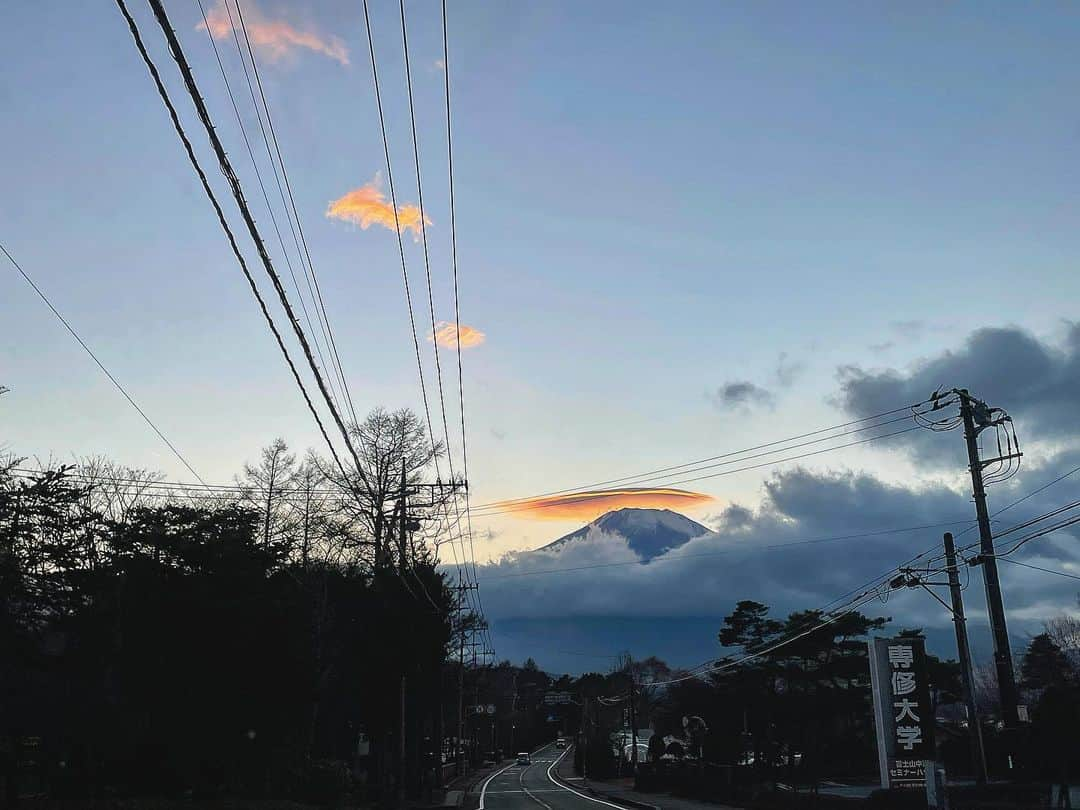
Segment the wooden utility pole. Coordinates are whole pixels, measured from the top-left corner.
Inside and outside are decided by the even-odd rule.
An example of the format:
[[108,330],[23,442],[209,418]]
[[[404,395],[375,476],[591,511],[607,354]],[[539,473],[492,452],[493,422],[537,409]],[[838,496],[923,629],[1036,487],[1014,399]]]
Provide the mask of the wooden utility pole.
[[[399,714],[399,736],[397,750],[398,764],[396,792],[398,806],[403,807],[405,800],[406,764],[406,709],[407,679],[403,660],[400,681]],[[406,466],[402,460],[401,485],[398,502],[399,516],[399,571],[404,579],[406,568],[406,562],[405,555],[407,544],[406,538],[407,522]]]
[[992,409],[970,395],[966,389],[956,391],[960,399],[960,413],[963,423],[980,535],[980,554],[990,625],[992,633],[994,656],[1003,720],[1006,728],[1015,728],[1018,724],[1018,695],[999,577],[983,478],[983,469],[989,464],[1000,460],[995,458],[985,463],[979,456],[978,435],[982,430],[1001,420],[994,420],[994,413],[1003,413],[998,409]]
[[973,768],[977,784],[982,785],[987,782],[987,767],[980,720],[978,716],[975,698],[971,658],[964,609],[953,536],[951,533],[944,533],[944,546],[958,653],[960,663],[964,701],[967,708],[969,731],[971,739]]

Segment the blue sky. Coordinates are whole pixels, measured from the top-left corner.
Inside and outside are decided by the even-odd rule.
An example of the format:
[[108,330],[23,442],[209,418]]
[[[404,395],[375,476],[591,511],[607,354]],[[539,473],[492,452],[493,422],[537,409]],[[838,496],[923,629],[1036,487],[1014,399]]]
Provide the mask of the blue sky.
[[[793,4],[473,3],[449,2],[463,320],[488,334],[464,359],[472,485],[478,501],[520,496],[671,464],[847,420],[836,370],[849,365],[910,375],[984,326],[1014,326],[1060,348],[1080,295],[1080,165],[1075,158],[1080,137],[1080,8],[1064,4]],[[276,435],[298,448],[320,447],[317,435],[180,148],[121,18],[112,5],[17,1],[4,15],[0,84],[0,238],[207,480],[226,481]],[[357,410],[421,404],[393,232],[326,219],[327,204],[385,172],[360,9],[355,2],[261,0],[260,14],[345,43],[349,65],[302,48],[262,67],[270,103]],[[190,479],[13,272],[0,274],[0,382],[13,390],[2,399],[3,445],[23,455],[101,454]],[[438,5],[414,0],[407,4],[438,319],[452,320]],[[172,0],[168,8],[261,225],[272,233],[196,5]],[[374,0],[372,14],[399,202],[416,202],[396,4]],[[928,468],[904,450],[853,450],[808,463],[813,470],[867,470],[887,481],[956,481],[956,471]],[[541,545],[575,524],[502,519],[476,551],[483,557]],[[761,504],[768,469],[702,483],[719,511],[728,503]],[[148,12],[131,2],[197,144],[206,147]],[[771,390],[775,407],[720,410],[709,393],[734,380]],[[419,326],[426,324],[420,244],[405,240]],[[221,41],[226,70],[244,102],[243,79],[231,40]],[[800,371],[785,387],[775,376],[781,356]],[[435,386],[431,346],[422,344],[429,391]],[[1040,437],[1051,450],[1073,439],[1059,432]]]

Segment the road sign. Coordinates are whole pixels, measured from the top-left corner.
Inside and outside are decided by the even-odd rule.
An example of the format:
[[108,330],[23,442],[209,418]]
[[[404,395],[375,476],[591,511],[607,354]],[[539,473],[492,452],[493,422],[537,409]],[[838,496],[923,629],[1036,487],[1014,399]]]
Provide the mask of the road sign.
[[918,638],[872,638],[868,643],[882,788],[901,787],[922,788],[927,779],[927,763],[934,759],[934,709],[930,699],[928,673],[923,639]]
[[550,692],[545,694],[543,701],[546,705],[558,705],[569,704],[573,701],[570,692]]

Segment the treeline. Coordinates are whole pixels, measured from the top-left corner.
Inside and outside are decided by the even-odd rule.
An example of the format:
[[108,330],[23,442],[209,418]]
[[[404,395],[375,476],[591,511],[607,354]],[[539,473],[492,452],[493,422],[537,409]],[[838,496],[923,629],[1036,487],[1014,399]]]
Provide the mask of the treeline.
[[[641,740],[651,739],[647,756],[651,762],[668,753],[697,763],[738,768],[746,782],[776,782],[812,785],[827,777],[876,776],[878,765],[866,640],[873,634],[921,637],[921,629],[888,630],[889,618],[872,618],[854,610],[827,622],[819,611],[797,611],[783,618],[772,616],[767,605],[743,600],[723,621],[717,640],[727,652],[714,672],[696,677],[670,668],[656,658],[639,661],[622,660],[608,675],[587,674],[568,686],[583,696],[585,713],[582,719],[589,770],[599,776],[626,770],[629,694],[633,699]],[[1047,621],[1045,632],[1034,637],[1018,661],[1021,689],[1031,722],[1014,732],[1003,731],[992,666],[984,667],[974,685],[991,777],[1063,783],[1080,773],[1080,749],[1074,739],[1080,724],[1080,620],[1064,616]],[[937,713],[936,738],[938,757],[952,777],[974,777],[971,744],[958,663],[927,654],[930,691]],[[730,788],[731,773],[712,775]],[[695,779],[706,773],[697,768]]]
[[101,462],[31,471],[15,458],[0,464],[0,769],[7,800],[34,792],[73,797],[161,794],[218,796],[224,794],[330,797],[352,785],[370,797],[420,789],[422,779],[434,780],[447,716],[456,716],[451,679],[444,670],[459,623],[477,624],[478,617],[455,613],[455,595],[437,568],[430,538],[445,521],[451,495],[408,506],[400,497],[402,474],[412,491],[427,479],[441,447],[431,444],[413,413],[378,411],[352,430],[362,466],[338,469],[311,453],[301,462],[278,440],[228,490],[170,490],[153,475]]

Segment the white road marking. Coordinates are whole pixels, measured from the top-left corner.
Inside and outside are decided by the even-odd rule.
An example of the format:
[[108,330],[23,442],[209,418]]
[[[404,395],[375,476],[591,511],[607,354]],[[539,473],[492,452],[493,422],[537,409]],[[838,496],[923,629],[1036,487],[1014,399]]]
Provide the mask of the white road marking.
[[551,806],[542,800],[538,798],[525,786],[523,781],[525,773],[531,768],[532,764],[528,765],[519,772],[519,783],[524,793],[529,796],[529,798],[536,802],[548,810],[552,810]]
[[547,776],[552,783],[566,791],[573,793],[579,797],[595,803],[607,806],[616,810],[627,810],[623,806],[586,795],[566,785],[561,784],[552,776],[552,771],[573,747],[571,746],[566,749],[547,769]]
[[[484,782],[481,789],[479,804],[478,810],[485,810],[485,797],[489,783],[504,772],[517,765],[517,761],[511,763],[489,776]],[[545,745],[535,750],[533,753],[537,753],[547,746]]]
[[485,780],[481,788],[479,804],[479,810],[485,810],[485,798],[488,785],[491,781],[516,764],[513,762],[493,774],[492,774]]

